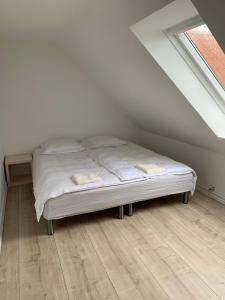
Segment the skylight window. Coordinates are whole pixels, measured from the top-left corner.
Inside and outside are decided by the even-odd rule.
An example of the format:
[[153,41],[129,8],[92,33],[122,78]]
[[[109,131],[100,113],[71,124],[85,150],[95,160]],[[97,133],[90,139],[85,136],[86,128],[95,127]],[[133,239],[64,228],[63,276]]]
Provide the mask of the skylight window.
[[198,18],[194,18],[177,26],[176,26],[168,31],[169,37],[173,43],[175,43],[177,49],[190,67],[195,75],[211,96],[220,108],[225,114],[225,54],[210,31],[206,24],[205,24]]
[[218,44],[216,40],[205,23],[202,25],[198,26],[188,30],[185,33],[188,38],[193,45],[200,56],[207,65],[210,70],[222,87],[225,89],[225,55],[223,51]]

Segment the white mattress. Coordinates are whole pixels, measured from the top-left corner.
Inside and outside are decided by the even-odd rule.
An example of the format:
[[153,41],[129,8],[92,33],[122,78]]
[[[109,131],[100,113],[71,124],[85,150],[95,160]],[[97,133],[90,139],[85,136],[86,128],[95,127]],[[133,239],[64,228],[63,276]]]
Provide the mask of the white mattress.
[[115,186],[96,189],[94,190],[82,191],[75,193],[65,194],[59,197],[48,200],[45,205],[43,215],[46,220],[58,219],[69,216],[92,212],[122,205],[141,201],[156,198],[167,195],[181,193],[193,190],[193,175],[191,173],[183,175],[167,175],[143,181],[124,184],[119,186]]
[[[189,191],[193,192],[195,188],[196,178],[196,174],[192,169],[185,165],[129,142],[128,144],[115,147],[104,147],[91,150],[87,150],[77,153],[46,155],[42,155],[39,148],[34,152],[33,169],[33,181],[37,219],[39,220],[43,212],[45,219],[54,219],[108,208],[129,203],[158,197],[166,195]],[[94,173],[102,179],[101,181],[82,185],[75,184],[71,178],[76,174],[86,174],[90,172]],[[164,173],[151,175],[140,171],[135,166],[140,163],[155,163],[164,168]]]
[[[39,221],[44,209],[45,203],[50,199],[69,193],[74,193],[85,190],[93,190],[100,187],[103,187],[123,184],[117,177],[88,157],[86,151],[76,153],[44,155],[40,154],[40,149],[38,149],[34,152],[33,159],[33,181],[34,195],[36,200],[35,205],[37,220]],[[102,178],[102,181],[79,185],[75,184],[72,178],[74,174],[85,174],[89,172],[93,173]]]

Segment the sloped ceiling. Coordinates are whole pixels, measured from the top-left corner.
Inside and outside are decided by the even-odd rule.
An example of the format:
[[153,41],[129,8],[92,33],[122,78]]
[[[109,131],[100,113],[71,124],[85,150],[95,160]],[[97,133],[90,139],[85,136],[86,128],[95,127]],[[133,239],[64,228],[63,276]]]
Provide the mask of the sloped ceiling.
[[37,40],[39,39],[43,41],[57,40],[64,34],[66,25],[69,20],[73,19],[74,15],[78,13],[81,6],[86,0],[40,0],[21,0],[17,1],[13,0],[0,0],[0,33],[1,39],[33,39]]
[[225,141],[216,138],[204,122],[144,48],[130,30],[130,26],[164,6],[173,1],[167,0],[76,0],[72,1],[48,0],[37,1],[20,0],[17,6],[13,0],[3,0],[0,5],[0,35],[4,38],[21,38],[52,39],[61,43],[67,52],[88,72],[92,79],[122,107],[137,125],[144,130],[217,151],[225,153]]
[[129,27],[172,1],[158,0],[145,1],[143,0],[126,0],[122,1],[116,0],[109,0],[105,1],[97,0],[93,0],[89,6],[89,10],[85,9],[76,23],[80,25],[74,27],[73,34],[68,32],[68,38],[65,43],[69,52],[70,50],[72,55],[76,54],[82,64],[97,82],[121,105],[138,125],[145,130],[216,151],[225,152],[225,143],[217,138],[178,90],[160,68],[150,55],[139,42],[129,29]]

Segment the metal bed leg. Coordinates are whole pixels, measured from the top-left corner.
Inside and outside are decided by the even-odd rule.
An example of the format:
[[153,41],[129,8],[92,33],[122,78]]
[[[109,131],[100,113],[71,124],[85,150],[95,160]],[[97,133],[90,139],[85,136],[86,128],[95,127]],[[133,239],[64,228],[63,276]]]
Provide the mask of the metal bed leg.
[[190,197],[190,192],[185,192],[183,195],[183,202],[184,204],[188,204]]
[[123,219],[124,217],[124,206],[119,206],[119,219]]
[[53,220],[47,220],[47,225],[48,235],[53,235],[54,233]]
[[128,216],[132,216],[133,214],[133,203],[129,204],[128,205],[128,210],[127,214]]

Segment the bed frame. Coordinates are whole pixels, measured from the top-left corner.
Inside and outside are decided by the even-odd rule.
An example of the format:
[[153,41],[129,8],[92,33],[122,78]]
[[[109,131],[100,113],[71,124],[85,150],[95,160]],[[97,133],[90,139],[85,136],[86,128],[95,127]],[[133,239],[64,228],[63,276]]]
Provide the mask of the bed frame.
[[[132,216],[133,214],[133,203],[129,203],[131,204],[123,205],[119,206],[118,209],[118,217],[119,219],[123,219],[124,217],[124,207],[127,206],[127,214],[128,216]],[[53,220],[47,220],[47,227],[48,235],[53,235],[54,233],[54,231]],[[191,193],[188,191],[183,193],[183,197],[182,201],[184,204],[188,204],[190,197]]]

